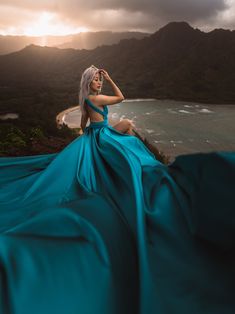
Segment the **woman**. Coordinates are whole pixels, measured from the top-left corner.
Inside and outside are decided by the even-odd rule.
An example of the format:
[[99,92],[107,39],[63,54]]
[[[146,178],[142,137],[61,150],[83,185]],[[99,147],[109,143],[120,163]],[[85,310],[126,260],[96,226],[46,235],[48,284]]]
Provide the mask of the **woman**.
[[[124,97],[121,91],[113,81],[105,70],[99,69],[92,65],[92,66],[86,69],[83,74],[81,80],[80,86],[79,101],[82,114],[81,121],[81,129],[85,132],[85,126],[89,117],[91,122],[98,122],[103,120],[101,115],[92,109],[94,108],[89,107],[89,101],[87,105],[86,99],[88,98],[93,104],[99,108],[103,108],[108,105],[114,105],[123,101]],[[132,129],[134,125],[133,121],[129,119],[123,119],[113,126],[117,131],[133,135]],[[100,95],[103,83],[103,78],[110,84],[113,89],[114,96]]]
[[[84,133],[86,124],[89,117],[91,122],[99,122],[103,120],[103,118],[101,114],[93,109],[89,104],[90,102],[94,104],[99,109],[104,108],[104,106],[117,104],[123,101],[124,97],[122,93],[118,87],[113,81],[110,77],[108,73],[103,69],[99,69],[92,65],[92,66],[86,69],[82,75],[80,86],[79,101],[82,114],[81,121],[81,127]],[[123,119],[112,127],[120,132],[133,135],[132,128],[134,127],[134,123],[129,119]],[[103,82],[103,78],[110,84],[114,92],[114,96],[109,96],[100,94],[102,89]]]
[[[213,314],[235,314],[234,284],[235,280],[234,266],[235,262],[235,152],[218,152],[178,156],[174,162],[167,166],[156,160],[154,156],[138,138],[129,134],[132,127],[126,120],[113,127],[108,124],[108,106],[123,100],[123,95],[109,77],[106,71],[90,67],[82,76],[81,84],[80,103],[83,114],[82,123],[84,134],[77,138],[59,153],[33,156],[0,158],[0,278],[0,288],[1,294],[0,313],[29,314],[69,313],[92,314],[174,314],[178,313]],[[113,86],[114,96],[100,95],[101,79],[96,75],[103,75]],[[86,128],[86,117],[92,121]]]

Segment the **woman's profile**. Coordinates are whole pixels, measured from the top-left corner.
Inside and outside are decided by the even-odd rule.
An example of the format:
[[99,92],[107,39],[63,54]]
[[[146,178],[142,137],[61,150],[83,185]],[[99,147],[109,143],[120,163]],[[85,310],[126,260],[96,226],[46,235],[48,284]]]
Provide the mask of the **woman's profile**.
[[[82,113],[81,120],[81,128],[84,132],[88,120],[89,118],[91,123],[101,122],[101,121],[105,120],[105,107],[110,105],[114,105],[123,101],[124,97],[122,93],[118,87],[111,78],[108,73],[108,72],[103,69],[99,69],[93,65],[92,65],[83,72],[80,84],[79,101],[81,112]],[[128,134],[133,134],[134,123],[129,119],[123,119],[114,125],[113,124],[113,128],[120,132]],[[110,96],[101,94],[102,87],[104,80],[108,82],[111,86],[113,90],[114,95]]]

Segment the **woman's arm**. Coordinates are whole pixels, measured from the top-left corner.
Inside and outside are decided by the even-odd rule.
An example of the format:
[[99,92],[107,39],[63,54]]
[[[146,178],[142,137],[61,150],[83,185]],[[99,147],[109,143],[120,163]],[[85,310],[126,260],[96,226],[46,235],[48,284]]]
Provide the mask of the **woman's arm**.
[[96,98],[95,99],[95,104],[98,105],[110,105],[118,103],[124,100],[125,99],[121,91],[118,87],[110,77],[108,73],[103,69],[102,69],[98,71],[102,74],[105,79],[111,86],[113,90],[115,96],[111,96],[103,95],[100,94],[92,97]]
[[81,125],[80,125],[83,132],[84,133],[87,122],[89,117],[87,112],[84,114],[82,114],[81,121]]

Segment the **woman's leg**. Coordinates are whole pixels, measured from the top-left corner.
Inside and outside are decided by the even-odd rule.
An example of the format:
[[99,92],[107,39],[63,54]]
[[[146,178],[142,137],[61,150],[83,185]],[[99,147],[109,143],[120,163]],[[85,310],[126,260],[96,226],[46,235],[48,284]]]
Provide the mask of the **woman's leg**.
[[135,135],[132,130],[135,126],[132,120],[128,119],[124,119],[120,121],[117,124],[113,125],[114,128],[120,132],[132,135]]

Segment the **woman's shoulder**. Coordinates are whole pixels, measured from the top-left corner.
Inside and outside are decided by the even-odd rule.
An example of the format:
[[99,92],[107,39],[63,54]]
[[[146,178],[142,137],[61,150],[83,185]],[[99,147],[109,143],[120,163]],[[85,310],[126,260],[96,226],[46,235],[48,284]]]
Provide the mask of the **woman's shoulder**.
[[96,97],[96,95],[89,94],[87,97],[87,99],[92,100],[94,100]]
[[93,95],[91,94],[87,96],[87,99],[92,102],[95,106],[98,106],[103,107],[103,105],[101,101],[100,95]]

